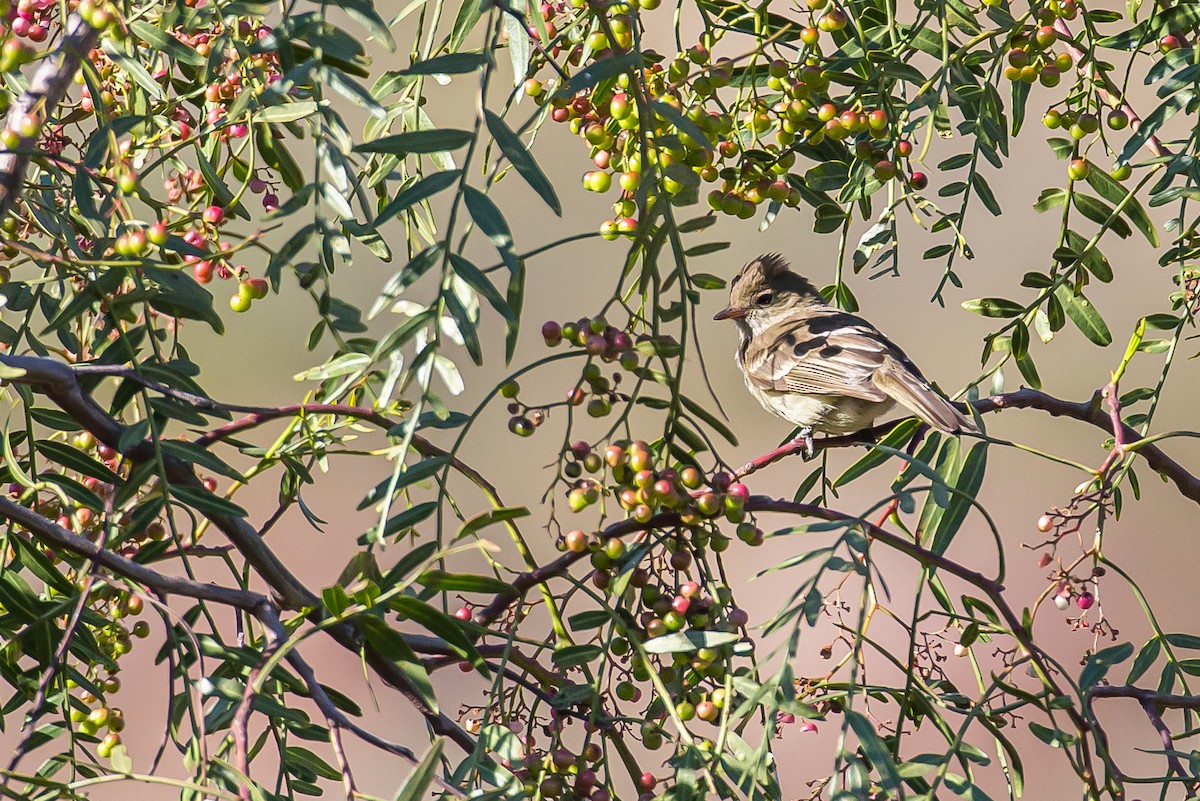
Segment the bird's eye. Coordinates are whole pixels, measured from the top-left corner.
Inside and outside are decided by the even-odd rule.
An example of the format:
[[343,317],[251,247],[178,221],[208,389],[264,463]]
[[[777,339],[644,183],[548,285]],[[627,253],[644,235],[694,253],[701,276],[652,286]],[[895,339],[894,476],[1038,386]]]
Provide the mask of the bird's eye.
[[767,306],[772,302],[774,295],[770,292],[764,292],[757,296],[755,300],[756,305],[761,306]]

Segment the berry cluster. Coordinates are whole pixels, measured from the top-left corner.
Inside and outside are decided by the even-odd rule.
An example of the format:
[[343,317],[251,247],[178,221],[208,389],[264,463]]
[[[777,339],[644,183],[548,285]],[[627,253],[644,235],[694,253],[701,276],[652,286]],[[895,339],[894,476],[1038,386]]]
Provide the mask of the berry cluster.
[[[655,201],[656,193],[639,193],[644,171],[655,169],[661,191],[674,204],[694,203],[700,183],[719,183],[706,197],[711,209],[747,219],[765,202],[796,206],[802,201],[803,178],[792,173],[798,146],[816,147],[827,141],[841,144],[854,158],[868,162],[878,180],[887,181],[899,175],[913,147],[895,133],[886,109],[866,107],[862,101],[833,98],[821,46],[847,26],[847,16],[824,0],[808,0],[811,25],[800,32],[801,53],[789,61],[782,58],[741,66],[710,51],[721,36],[720,29],[670,59],[645,49],[645,66],[572,96],[553,89],[552,80],[536,77],[544,61],[534,57],[524,92],[548,109],[549,120],[566,124],[588,144],[594,167],[582,179],[587,190],[602,193],[617,185],[622,195],[614,204],[615,217],[601,224],[601,235],[610,239],[636,232],[640,214]],[[584,54],[595,60],[627,52],[641,23],[640,13],[658,3],[585,4],[574,3],[542,3],[543,25],[554,42],[550,56],[567,51],[566,65],[578,65]],[[753,78],[768,89],[731,103],[719,96],[724,88],[743,90]],[[907,183],[919,190],[928,182],[922,173],[909,173]]]

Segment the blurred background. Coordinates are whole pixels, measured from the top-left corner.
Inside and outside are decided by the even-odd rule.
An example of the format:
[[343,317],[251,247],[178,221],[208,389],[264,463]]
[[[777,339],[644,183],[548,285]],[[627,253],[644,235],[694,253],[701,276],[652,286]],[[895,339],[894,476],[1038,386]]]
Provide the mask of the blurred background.
[[[1005,215],[997,219],[973,207],[964,230],[975,258],[955,265],[966,286],[948,289],[945,309],[929,300],[942,274],[942,261],[922,261],[921,252],[946,240],[908,221],[902,226],[900,277],[845,273],[864,315],[894,339],[946,392],[955,393],[979,375],[983,338],[995,326],[957,306],[962,300],[995,295],[1025,300],[1031,291],[1016,288],[1025,270],[1045,270],[1056,243],[1058,216],[1035,213],[1031,205],[1043,188],[1065,184],[1065,162],[1056,160],[1037,121],[1051,91],[1034,87],[1027,123],[1003,171],[984,168]],[[328,342],[309,353],[304,344],[315,318],[307,295],[286,275],[283,290],[244,315],[225,314],[227,337],[190,324],[185,338],[193,359],[205,368],[200,381],[214,398],[245,404],[279,405],[296,402],[313,387],[292,377],[326,358]],[[1127,496],[1122,518],[1108,526],[1103,552],[1139,581],[1163,631],[1196,631],[1196,572],[1200,543],[1195,507],[1141,466],[1142,501]],[[1112,285],[1092,284],[1087,292],[1113,331],[1114,345],[1098,349],[1069,325],[1047,346],[1032,346],[1047,393],[1070,400],[1084,400],[1110,379],[1138,316],[1170,311],[1171,273],[1137,234],[1124,242],[1109,233],[1101,244],[1117,275]],[[1044,511],[1069,501],[1083,474],[1011,448],[992,446],[981,500],[1001,530],[1008,557],[1006,584],[1013,608],[1032,604],[1047,585],[1048,568],[1039,568],[1035,521]],[[314,531],[294,508],[270,533],[269,543],[311,588],[330,586],[356,550],[355,539],[375,521],[374,511],[355,511],[366,492],[392,470],[381,458],[331,457],[330,471],[304,492],[305,502],[327,525]],[[503,400],[488,405],[459,455],[493,479],[506,504],[531,507],[521,528],[541,560],[555,555],[549,509],[541,503],[567,424],[561,409],[529,440],[508,433]],[[512,364],[516,368],[548,353],[537,332],[542,322],[595,314],[616,284],[626,244],[590,238],[530,258],[522,340]],[[587,194],[578,179],[590,166],[585,145],[562,126],[546,125],[533,150],[564,204],[558,219],[513,175],[492,190],[523,253],[571,233],[595,231],[615,197]],[[724,217],[686,242],[729,242],[728,249],[691,260],[690,270],[727,277],[760,252],[780,251],[817,284],[830,283],[836,268],[837,236],[812,234],[812,209],[784,210],[771,227]],[[740,442],[721,451],[723,459],[737,465],[776,446],[790,429],[752,401],[733,362],[735,328],[708,320],[726,301],[724,290],[704,292],[697,333],[710,381]],[[422,720],[395,691],[365,677],[358,660],[335,645],[314,637],[302,648],[321,679],[362,703],[370,729],[424,752],[426,737]],[[808,573],[759,571],[830,540],[828,533],[771,538],[759,549],[736,542],[724,556],[730,584],[754,626],[767,622]],[[124,737],[136,770],[146,770],[163,735],[168,687],[154,639],[139,644],[125,664],[124,687],[116,699],[130,722]],[[987,416],[988,433],[1095,467],[1105,458],[1103,431],[1029,409]],[[807,798],[832,764],[839,720],[834,717],[807,735],[788,728],[775,746],[786,799]],[[1136,702],[1098,701],[1117,761],[1129,776],[1163,775],[1162,743]],[[1079,791],[1061,753],[1033,739],[1021,720],[1013,737],[1023,749],[1028,798],[1066,797]],[[1051,605],[1039,613],[1036,634],[1075,676],[1089,649],[1113,644],[1071,624],[1079,610],[1057,611]],[[485,307],[485,367],[476,370],[463,352],[451,353],[463,371],[467,390],[450,405],[469,413],[504,376],[502,327]],[[1150,632],[1137,600],[1116,576],[1101,582],[1100,604],[1086,618],[1094,622],[1101,607],[1119,642],[1143,643]],[[1195,428],[1197,364],[1183,357],[1176,362],[1153,430]],[[386,264],[357,248],[355,262],[333,276],[336,296],[366,308],[403,261]],[[361,791],[390,797],[408,768],[349,738],[348,753]],[[468,76],[431,90],[428,111],[439,127],[468,127],[477,84]],[[996,545],[981,517],[971,516],[947,555],[991,575],[997,567]],[[892,592],[889,608],[908,616],[919,571],[904,557],[876,547],[871,554]],[[579,362],[570,361],[521,378],[526,403],[558,401],[578,377]],[[822,676],[831,666],[818,652],[837,638],[836,617],[827,617],[800,636],[796,676]],[[441,705],[453,717],[459,706],[485,703],[484,683],[451,667],[434,676]],[[754,493],[789,498],[811,467],[794,457],[769,467],[747,482]],[[830,506],[843,512],[861,514],[883,496],[898,467],[890,464],[844,491]],[[979,695],[967,661],[951,654],[958,632],[930,639],[933,655],[967,694]],[[278,486],[269,475],[236,495],[258,523],[275,510]],[[95,798],[151,799],[174,796],[173,788],[124,783],[94,790]],[[1122,388],[1152,384],[1161,368],[1160,355],[1138,356]],[[959,140],[935,141],[927,160],[931,197],[941,181],[934,165],[957,151]],[[1200,470],[1200,443],[1176,438],[1163,446],[1176,460]],[[975,739],[993,758],[984,786],[996,797],[1005,795],[993,744]],[[903,647],[900,628],[881,618],[872,630],[883,647]],[[466,517],[488,508],[487,500],[457,484],[457,499]],[[498,261],[486,239],[475,236],[466,254],[482,267]],[[778,637],[761,643],[757,652],[768,674],[778,665]],[[897,681],[883,659],[869,659],[865,680]],[[609,424],[578,418],[571,439],[599,435]],[[690,363],[686,390],[695,398],[706,397],[698,363]],[[860,448],[831,453],[831,476],[863,454]],[[896,706],[874,703],[868,709],[879,724],[896,721]],[[995,665],[995,644],[976,643],[973,650],[985,669]],[[563,527],[588,526],[587,513],[574,521],[560,496],[557,511]],[[940,736],[922,731],[907,748],[939,749]],[[386,312],[372,323],[373,336],[391,329],[401,318]],[[518,565],[499,528],[491,530],[506,565]],[[168,747],[165,774],[181,776],[182,757]],[[500,102],[509,72],[502,56],[493,101]],[[0,748],[15,741],[19,719],[9,715]],[[843,600],[856,614],[861,590],[851,581]],[[380,559],[389,564],[405,552],[403,545],[387,547]],[[259,429],[255,441],[269,444],[281,425]],[[768,531],[801,521],[769,518],[761,524]],[[669,774],[656,755],[643,763],[661,776]],[[872,221],[856,220],[850,236],[854,243]],[[512,115],[522,121],[534,108],[527,98]],[[1015,367],[1006,374],[1005,390],[1022,384]],[[432,289],[419,283],[410,291],[415,299],[432,296]],[[459,566],[480,569],[484,560],[466,554]],[[343,111],[354,129],[362,111],[348,105]],[[28,756],[21,767],[32,770],[48,752]],[[678,211],[682,220],[704,213],[699,206]],[[1077,555],[1068,540],[1059,553],[1067,560]],[[364,433],[363,446],[380,446],[383,440]],[[449,446],[456,431],[430,438]],[[332,762],[327,745],[308,744]],[[270,776],[269,759],[253,775]],[[948,580],[953,594],[969,590]],[[834,643],[834,661],[846,648]],[[433,208],[444,213],[446,195]]]

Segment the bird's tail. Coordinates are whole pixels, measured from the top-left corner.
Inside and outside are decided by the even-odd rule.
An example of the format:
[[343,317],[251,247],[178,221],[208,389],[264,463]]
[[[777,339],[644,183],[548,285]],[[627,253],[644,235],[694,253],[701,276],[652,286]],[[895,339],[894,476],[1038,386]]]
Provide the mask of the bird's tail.
[[918,376],[903,366],[889,359],[886,364],[875,371],[873,381],[882,391],[930,425],[950,434],[965,432],[978,433],[978,429],[973,420],[963,414]]

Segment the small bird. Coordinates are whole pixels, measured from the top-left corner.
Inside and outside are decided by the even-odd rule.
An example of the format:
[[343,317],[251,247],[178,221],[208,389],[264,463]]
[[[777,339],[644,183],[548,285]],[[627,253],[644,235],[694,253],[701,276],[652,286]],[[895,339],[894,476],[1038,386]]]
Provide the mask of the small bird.
[[947,433],[978,432],[976,424],[935,391],[901,349],[866,320],[828,305],[813,285],[792,270],[780,254],[767,254],[748,262],[730,282],[730,304],[714,316],[714,320],[735,320],[741,337],[736,359],[751,393],[765,409],[801,428],[797,440],[803,439],[811,456],[813,431],[831,435],[849,434],[867,428],[897,402],[928,424]]

